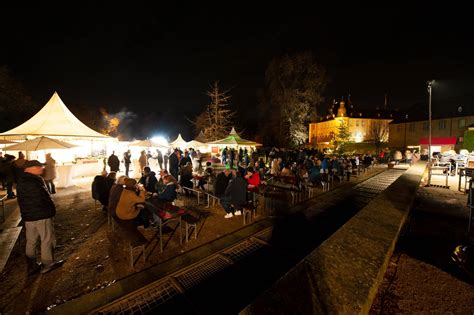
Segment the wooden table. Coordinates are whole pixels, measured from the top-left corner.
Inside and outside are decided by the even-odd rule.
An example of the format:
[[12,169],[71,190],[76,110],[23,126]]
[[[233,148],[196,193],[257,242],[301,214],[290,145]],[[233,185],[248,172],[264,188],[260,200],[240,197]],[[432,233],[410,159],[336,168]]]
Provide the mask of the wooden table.
[[[150,198],[144,202],[148,210],[158,215],[158,230],[160,242],[160,252],[163,252],[162,231],[163,226],[173,221],[177,221],[179,229],[179,237],[180,245],[182,245],[182,222],[181,218],[185,211],[182,211],[179,207],[169,204],[164,207],[162,201],[156,198]],[[164,211],[171,215],[171,218],[165,219],[162,218],[161,215]]]

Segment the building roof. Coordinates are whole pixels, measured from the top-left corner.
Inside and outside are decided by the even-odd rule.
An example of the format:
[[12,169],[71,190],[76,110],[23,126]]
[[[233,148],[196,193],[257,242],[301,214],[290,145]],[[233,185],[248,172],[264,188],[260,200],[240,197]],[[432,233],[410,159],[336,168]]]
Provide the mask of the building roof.
[[[466,95],[459,96],[437,100],[432,100],[432,120],[457,117],[474,116],[474,94],[468,94]],[[428,101],[424,102],[420,102],[413,105],[405,111],[400,111],[400,113],[392,123],[393,124],[404,123],[409,122],[424,121],[428,120],[429,112],[429,108]]]
[[398,113],[397,110],[390,109],[386,108],[377,108],[373,109],[361,108],[355,106],[351,101],[349,95],[347,102],[343,100],[339,101],[333,100],[332,104],[327,108],[327,113],[319,117],[320,118],[312,123],[314,123],[331,120],[337,117],[359,118],[376,119],[395,119]]
[[0,136],[55,136],[70,137],[93,138],[111,138],[90,128],[75,117],[62,101],[56,91],[51,98],[41,110],[24,123],[12,129],[2,133],[0,133]]

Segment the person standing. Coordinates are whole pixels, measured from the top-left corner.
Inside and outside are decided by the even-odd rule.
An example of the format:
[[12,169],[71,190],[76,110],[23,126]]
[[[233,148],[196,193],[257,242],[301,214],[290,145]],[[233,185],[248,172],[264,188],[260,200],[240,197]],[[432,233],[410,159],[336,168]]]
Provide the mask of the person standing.
[[15,156],[7,154],[5,154],[4,160],[0,165],[0,175],[6,183],[7,197],[7,199],[15,199],[16,197],[15,193],[13,191],[13,187],[15,180],[15,169],[14,164]]
[[51,153],[47,153],[46,156],[46,164],[43,175],[43,178],[50,194],[55,194],[56,192],[54,182],[53,182],[56,177],[56,166],[55,168],[56,161],[51,157]]
[[163,156],[160,150],[159,149],[155,150],[157,151],[157,161],[161,171],[163,168]]
[[123,155],[123,159],[125,167],[125,176],[128,177],[129,177],[129,172],[131,161],[131,154],[130,150],[127,150]]
[[175,149],[175,150],[169,157],[169,170],[171,175],[176,179],[178,179],[179,171],[179,159],[178,154],[179,154],[177,149]]
[[14,179],[16,183],[17,183],[20,177],[22,176],[23,172],[24,163],[28,160],[25,159],[25,155],[20,151],[18,153],[18,157],[17,159],[13,161],[14,171]]
[[141,153],[139,160],[140,170],[140,174],[143,174],[143,170],[148,164],[148,160],[145,149]]
[[[46,273],[58,267],[64,262],[63,260],[55,261],[54,257],[55,237],[54,232],[53,219],[56,213],[56,208],[54,203],[41,176],[44,170],[43,164],[36,160],[33,160],[24,162],[24,173],[19,179],[17,186],[17,194],[18,202],[22,219],[25,223],[26,235],[26,254],[28,275],[32,275],[41,269],[41,273]],[[36,248],[38,239],[41,244],[41,265],[36,262]]]
[[167,170],[168,172],[168,165],[169,157],[172,153],[170,149],[168,149],[166,153],[165,153],[163,157],[164,163],[164,170]]
[[119,170],[120,162],[118,157],[114,154],[115,152],[114,150],[111,155],[109,157],[107,163],[110,168],[110,172],[118,172]]

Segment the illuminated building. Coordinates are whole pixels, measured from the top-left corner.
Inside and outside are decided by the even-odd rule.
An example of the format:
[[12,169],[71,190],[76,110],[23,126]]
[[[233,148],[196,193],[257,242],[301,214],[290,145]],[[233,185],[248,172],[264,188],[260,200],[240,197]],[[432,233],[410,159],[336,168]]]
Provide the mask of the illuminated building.
[[393,113],[386,108],[386,102],[384,109],[369,110],[365,109],[356,109],[348,96],[347,106],[343,99],[339,102],[333,101],[332,105],[328,110],[327,114],[319,117],[317,121],[310,123],[309,128],[309,146],[321,149],[332,147],[332,142],[339,131],[339,126],[343,123],[347,125],[350,136],[350,142],[357,143],[373,143],[375,138],[379,138],[383,142],[388,142],[388,125],[393,119]]
[[[435,105],[431,122],[432,131],[431,152],[442,152],[453,149],[457,151],[463,148],[463,139],[464,133],[469,127],[474,125],[474,108],[472,95],[469,95],[450,99],[438,100]],[[428,150],[429,127],[428,114],[428,105],[421,103],[414,105],[403,114],[390,123],[389,127],[390,131],[389,144],[391,148],[402,150],[407,149]]]

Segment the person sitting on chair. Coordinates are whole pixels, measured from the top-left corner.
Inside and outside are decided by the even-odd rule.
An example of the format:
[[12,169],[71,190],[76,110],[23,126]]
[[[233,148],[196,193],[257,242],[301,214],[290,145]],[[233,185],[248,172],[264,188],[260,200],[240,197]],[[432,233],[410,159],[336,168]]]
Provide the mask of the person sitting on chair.
[[[190,181],[193,179],[192,168],[192,164],[188,161],[183,168],[182,166],[180,177],[180,185],[187,188],[192,189],[194,184]],[[184,192],[186,196],[191,196],[193,195],[192,191],[187,190],[189,189],[184,189]]]
[[222,206],[227,213],[223,218],[230,218],[236,215],[242,215],[241,210],[247,202],[247,188],[248,184],[238,171],[232,170],[234,177],[229,183],[225,191],[224,196],[219,200]]
[[112,186],[115,181],[115,172],[113,172],[112,178],[108,176],[106,171],[104,170],[101,174],[96,176],[93,181],[92,186],[92,197],[103,205],[103,211],[107,211],[107,207],[108,203],[110,190]]
[[145,202],[145,188],[141,185],[137,185],[137,180],[129,178],[124,179],[125,186],[120,196],[116,209],[116,215],[119,219],[124,220],[135,220],[136,225],[143,225],[145,228],[149,226],[149,222],[148,215],[144,207],[138,207],[136,206]]
[[224,196],[225,192],[230,180],[232,179],[232,173],[230,169],[230,167],[227,163],[225,170],[219,173],[216,178],[214,186],[214,194],[215,196],[220,198]]
[[146,166],[143,170],[143,176],[139,179],[139,184],[142,184],[147,192],[149,192],[153,193],[157,192],[156,187],[158,182],[155,175],[156,175],[155,172],[151,171],[150,167]]
[[247,179],[248,186],[248,190],[254,192],[258,192],[259,190],[260,180],[260,176],[258,171],[257,173],[253,167],[248,167],[246,171],[247,173],[245,176],[246,181]]
[[213,175],[213,171],[211,162],[206,162],[206,169],[205,169],[203,177],[199,179],[198,186],[199,189],[205,190],[204,185],[207,183],[211,183],[211,179]]

